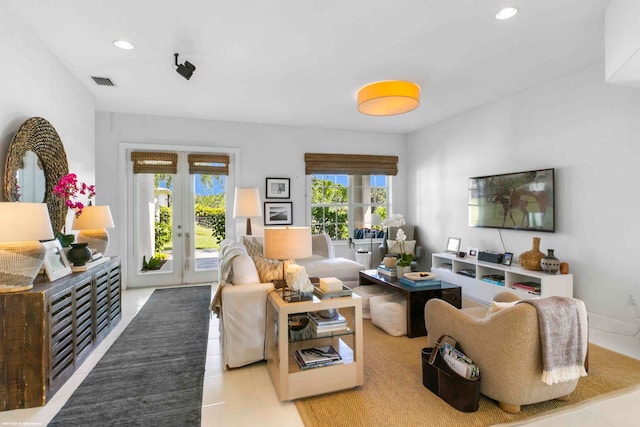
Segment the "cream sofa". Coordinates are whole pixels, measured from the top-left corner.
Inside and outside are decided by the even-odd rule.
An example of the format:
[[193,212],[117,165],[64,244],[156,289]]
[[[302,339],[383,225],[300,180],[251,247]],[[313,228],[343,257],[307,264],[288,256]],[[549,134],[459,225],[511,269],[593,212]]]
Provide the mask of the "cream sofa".
[[[248,254],[247,248],[241,243],[227,239],[222,242],[220,250],[219,289],[212,304],[212,310],[221,318],[219,323],[224,367],[234,368],[265,359],[265,327],[267,296],[274,288],[273,282],[261,280],[253,260]],[[364,267],[360,264],[348,259],[334,257],[330,239],[325,235],[313,235],[312,240],[312,257],[296,260],[297,264],[304,266],[310,277],[337,277],[352,286],[357,286],[359,273]],[[251,236],[254,241],[261,242],[261,237]]]

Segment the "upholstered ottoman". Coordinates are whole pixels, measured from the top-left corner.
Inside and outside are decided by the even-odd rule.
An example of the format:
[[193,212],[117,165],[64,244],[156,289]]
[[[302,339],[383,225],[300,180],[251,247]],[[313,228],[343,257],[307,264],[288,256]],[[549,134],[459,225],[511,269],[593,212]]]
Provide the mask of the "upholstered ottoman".
[[370,297],[369,302],[372,323],[382,329],[390,335],[395,336],[407,335],[407,311],[406,300],[399,294],[392,293]]
[[362,299],[362,315],[364,319],[371,319],[370,308],[370,298],[376,296],[390,293],[390,291],[386,291],[382,286],[376,285],[368,285],[364,286],[359,286],[352,291],[359,295]]

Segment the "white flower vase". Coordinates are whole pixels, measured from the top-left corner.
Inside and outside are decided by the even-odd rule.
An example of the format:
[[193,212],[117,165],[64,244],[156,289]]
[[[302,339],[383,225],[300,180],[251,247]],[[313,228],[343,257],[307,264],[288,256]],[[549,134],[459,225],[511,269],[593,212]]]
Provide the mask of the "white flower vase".
[[402,278],[407,273],[411,273],[411,267],[409,266],[397,266],[397,275],[398,279]]

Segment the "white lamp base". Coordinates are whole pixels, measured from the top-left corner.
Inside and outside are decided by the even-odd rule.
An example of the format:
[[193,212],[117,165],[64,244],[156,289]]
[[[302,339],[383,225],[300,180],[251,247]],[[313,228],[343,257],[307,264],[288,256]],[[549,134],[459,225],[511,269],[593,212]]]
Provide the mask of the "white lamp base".
[[92,230],[80,230],[76,238],[77,242],[82,243],[87,243],[93,254],[100,253],[105,254],[108,247],[109,241],[109,235],[106,229],[96,229]]
[[28,242],[18,242],[0,243],[0,293],[19,292],[33,288],[33,281],[37,275],[43,263],[46,251],[43,245],[37,241],[30,241]]

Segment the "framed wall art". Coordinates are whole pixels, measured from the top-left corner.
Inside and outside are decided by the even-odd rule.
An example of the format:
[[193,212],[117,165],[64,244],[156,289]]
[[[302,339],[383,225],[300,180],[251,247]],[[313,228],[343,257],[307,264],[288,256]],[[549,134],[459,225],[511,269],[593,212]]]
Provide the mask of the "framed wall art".
[[292,202],[264,202],[264,225],[292,225]]
[[44,267],[49,281],[53,281],[72,273],[72,270],[59,241],[56,238],[55,240],[49,241],[43,243],[46,251],[44,261]]
[[290,199],[290,178],[266,178],[266,199]]

